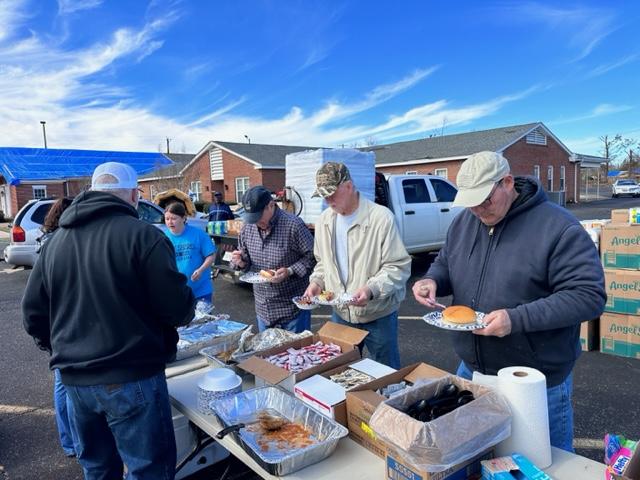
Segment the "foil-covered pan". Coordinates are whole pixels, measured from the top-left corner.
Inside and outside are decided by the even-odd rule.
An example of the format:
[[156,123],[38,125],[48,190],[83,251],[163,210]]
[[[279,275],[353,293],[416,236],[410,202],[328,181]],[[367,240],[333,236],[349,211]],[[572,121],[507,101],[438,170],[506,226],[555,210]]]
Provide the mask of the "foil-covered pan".
[[221,352],[236,348],[243,331],[250,327],[245,324],[228,320],[219,319],[204,323],[178,328],[179,339],[177,347],[177,351],[176,360],[187,358],[198,354],[199,350],[205,347],[217,347]]
[[303,426],[308,433],[309,445],[297,447],[297,442],[292,443],[265,442],[265,433],[258,428],[244,428],[230,434],[257,463],[270,474],[279,476],[286,475],[323,460],[333,453],[340,439],[348,435],[347,429],[329,418],[321,414],[287,392],[276,387],[268,386],[245,391],[224,399],[213,402],[209,405],[224,427],[234,425],[262,410],[274,411],[292,422]]

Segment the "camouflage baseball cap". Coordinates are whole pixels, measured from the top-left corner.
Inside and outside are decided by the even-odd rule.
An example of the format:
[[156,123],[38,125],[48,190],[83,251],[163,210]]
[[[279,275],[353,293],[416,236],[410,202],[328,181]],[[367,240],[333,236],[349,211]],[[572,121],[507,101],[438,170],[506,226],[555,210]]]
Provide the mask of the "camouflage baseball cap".
[[316,189],[312,195],[312,197],[316,197],[320,196],[326,198],[334,194],[339,186],[347,181],[352,180],[348,168],[343,163],[327,162],[316,172]]

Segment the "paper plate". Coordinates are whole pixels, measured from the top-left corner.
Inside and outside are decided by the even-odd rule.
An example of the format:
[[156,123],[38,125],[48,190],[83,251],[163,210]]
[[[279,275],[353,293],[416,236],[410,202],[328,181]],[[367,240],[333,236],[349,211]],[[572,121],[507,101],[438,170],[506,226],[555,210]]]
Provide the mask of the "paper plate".
[[271,283],[271,279],[262,276],[257,272],[250,272],[244,274],[239,277],[239,281],[240,280],[244,282],[253,284],[262,283]]
[[335,296],[332,300],[325,300],[318,296],[313,297],[312,300],[319,305],[324,305],[333,306],[344,305],[349,304],[353,302],[353,295],[347,293],[343,293],[343,294]]
[[480,312],[476,312],[476,319],[475,323],[463,324],[456,324],[445,322],[444,323],[441,311],[434,311],[424,316],[423,319],[428,324],[444,329],[458,331],[470,331],[486,327],[486,324],[482,320],[486,314]]
[[299,309],[304,310],[310,310],[314,309],[318,307],[318,304],[312,299],[310,299],[312,303],[309,304],[305,303],[301,303],[300,301],[302,297],[293,297],[292,301]]

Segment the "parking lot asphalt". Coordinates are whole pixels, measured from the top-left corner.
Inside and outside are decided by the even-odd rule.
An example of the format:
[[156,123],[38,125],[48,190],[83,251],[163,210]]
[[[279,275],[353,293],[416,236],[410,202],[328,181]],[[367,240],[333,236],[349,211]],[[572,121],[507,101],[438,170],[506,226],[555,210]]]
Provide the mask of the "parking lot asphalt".
[[[22,327],[20,302],[29,274],[28,270],[12,269],[0,261],[0,335],[3,351],[0,369],[0,480],[51,479],[69,480],[83,478],[75,460],[64,457],[58,443],[52,408],[52,376],[48,368],[46,354],[37,349]],[[617,357],[588,351],[580,357],[574,371],[575,442],[579,454],[602,462],[602,439],[606,432],[620,433],[632,439],[640,439],[640,417],[637,413],[637,406],[640,402],[640,360]],[[457,360],[449,344],[447,333],[420,321],[425,311],[409,294],[400,309],[400,335],[402,365],[423,361],[449,371],[455,371]],[[253,296],[250,287],[231,284],[217,278],[215,302],[218,313],[229,313],[233,319],[251,324],[254,318]],[[569,207],[580,218],[608,218],[611,208],[623,208],[637,204],[635,199],[610,199]],[[222,471],[229,466],[227,479],[258,479],[236,460],[191,476],[191,480],[220,478]],[[409,287],[425,273],[434,258],[433,254],[414,257]],[[314,330],[327,321],[330,309],[323,307],[313,311],[312,326]],[[449,298],[440,298],[446,304]]]

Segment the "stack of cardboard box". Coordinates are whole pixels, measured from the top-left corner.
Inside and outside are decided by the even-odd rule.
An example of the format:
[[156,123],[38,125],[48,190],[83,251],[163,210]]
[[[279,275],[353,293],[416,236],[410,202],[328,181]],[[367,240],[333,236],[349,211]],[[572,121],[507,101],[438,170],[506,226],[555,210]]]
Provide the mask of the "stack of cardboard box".
[[636,223],[637,217],[633,214],[636,209],[612,209],[611,223],[603,226],[600,243],[601,256],[605,272],[607,299],[605,311],[600,320],[600,352],[627,357],[640,358],[640,225]]

